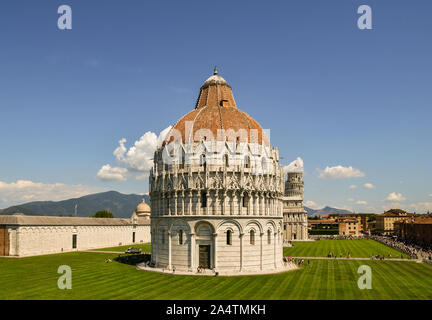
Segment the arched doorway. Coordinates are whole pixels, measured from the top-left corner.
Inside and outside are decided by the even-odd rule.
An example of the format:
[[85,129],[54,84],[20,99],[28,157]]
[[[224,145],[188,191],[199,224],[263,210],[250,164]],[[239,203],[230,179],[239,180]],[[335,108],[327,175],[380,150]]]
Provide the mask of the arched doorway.
[[197,267],[201,267],[205,269],[214,269],[215,265],[214,235],[214,228],[210,223],[206,222],[198,222],[195,228],[196,232],[195,247],[194,253],[192,256],[193,261],[193,265]]

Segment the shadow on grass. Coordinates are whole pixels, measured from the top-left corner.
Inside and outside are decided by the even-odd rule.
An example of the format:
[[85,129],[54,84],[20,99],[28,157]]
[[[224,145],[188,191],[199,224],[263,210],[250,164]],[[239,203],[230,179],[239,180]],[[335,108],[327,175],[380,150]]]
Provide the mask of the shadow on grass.
[[114,258],[114,260],[120,263],[131,265],[136,265],[140,263],[146,263],[150,261],[151,259],[151,255],[149,254],[134,254],[130,255],[119,255],[118,257]]

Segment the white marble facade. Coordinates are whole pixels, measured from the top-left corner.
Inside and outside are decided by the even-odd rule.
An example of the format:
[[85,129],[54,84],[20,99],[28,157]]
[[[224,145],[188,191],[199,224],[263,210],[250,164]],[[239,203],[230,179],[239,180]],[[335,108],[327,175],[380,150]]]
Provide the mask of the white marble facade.
[[[184,117],[193,119],[183,127],[186,132],[179,132],[177,141],[172,141],[167,138],[162,146],[157,149],[154,155],[154,165],[150,173],[152,264],[158,268],[196,272],[199,266],[218,272],[271,272],[283,267],[282,235],[283,221],[283,173],[280,167],[278,150],[265,141],[264,134],[256,123],[236,108],[229,86],[215,71],[215,75],[207,80],[201,89],[196,108]],[[229,130],[236,125],[244,120],[245,128],[235,128],[238,138],[227,139],[213,138],[208,140],[206,134],[202,134],[199,140],[191,136],[205,130],[215,133],[217,127],[222,130]],[[253,125],[258,128],[257,133],[249,128]],[[181,127],[182,119],[173,127]],[[263,139],[252,139],[254,135]],[[192,128],[188,134],[188,125]]]

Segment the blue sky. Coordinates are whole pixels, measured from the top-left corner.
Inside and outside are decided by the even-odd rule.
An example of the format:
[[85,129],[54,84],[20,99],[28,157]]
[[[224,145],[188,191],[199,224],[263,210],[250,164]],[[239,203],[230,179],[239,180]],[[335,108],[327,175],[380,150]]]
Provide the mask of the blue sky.
[[[128,193],[148,193],[148,182],[132,175],[125,181],[100,180],[96,175],[104,164],[119,169],[127,165],[117,161],[113,153],[122,138],[126,139],[125,147],[129,148],[148,131],[159,133],[193,108],[201,84],[211,74],[214,64],[233,88],[237,105],[271,131],[271,143],[279,148],[284,166],[299,156],[305,161],[305,199],[313,208],[327,205],[367,212],[382,212],[385,208],[400,207],[414,211],[432,210],[431,112],[432,30],[432,1],[352,1],[344,0],[320,1],[303,0],[283,1],[221,1],[208,3],[200,1],[20,1],[4,0],[0,5],[0,208],[31,200],[60,199],[97,191],[112,190]],[[357,9],[362,3],[372,6],[373,30],[357,29]],[[57,9],[62,3],[72,7],[73,30],[57,29]],[[320,173],[335,166],[359,170],[364,176],[333,179]],[[365,188],[364,183],[371,183],[375,188]]]

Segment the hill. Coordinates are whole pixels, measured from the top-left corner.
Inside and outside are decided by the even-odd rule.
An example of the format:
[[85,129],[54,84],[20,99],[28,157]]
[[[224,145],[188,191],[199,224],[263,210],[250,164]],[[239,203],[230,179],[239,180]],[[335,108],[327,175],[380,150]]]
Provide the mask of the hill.
[[351,211],[342,209],[339,209],[327,206],[321,209],[313,209],[306,207],[305,208],[308,214],[308,216],[323,216],[325,215],[334,213],[339,214],[346,214],[351,213]]
[[51,201],[40,201],[27,203],[7,208],[0,211],[1,214],[6,214],[23,213],[29,215],[63,216],[65,216],[74,213],[75,205],[78,205],[78,216],[87,217],[92,215],[99,210],[110,210],[116,218],[129,218],[136,207],[140,203],[143,197],[149,204],[149,196],[132,194],[127,195],[114,191],[109,191],[107,192],[99,193],[62,201],[55,202]]

